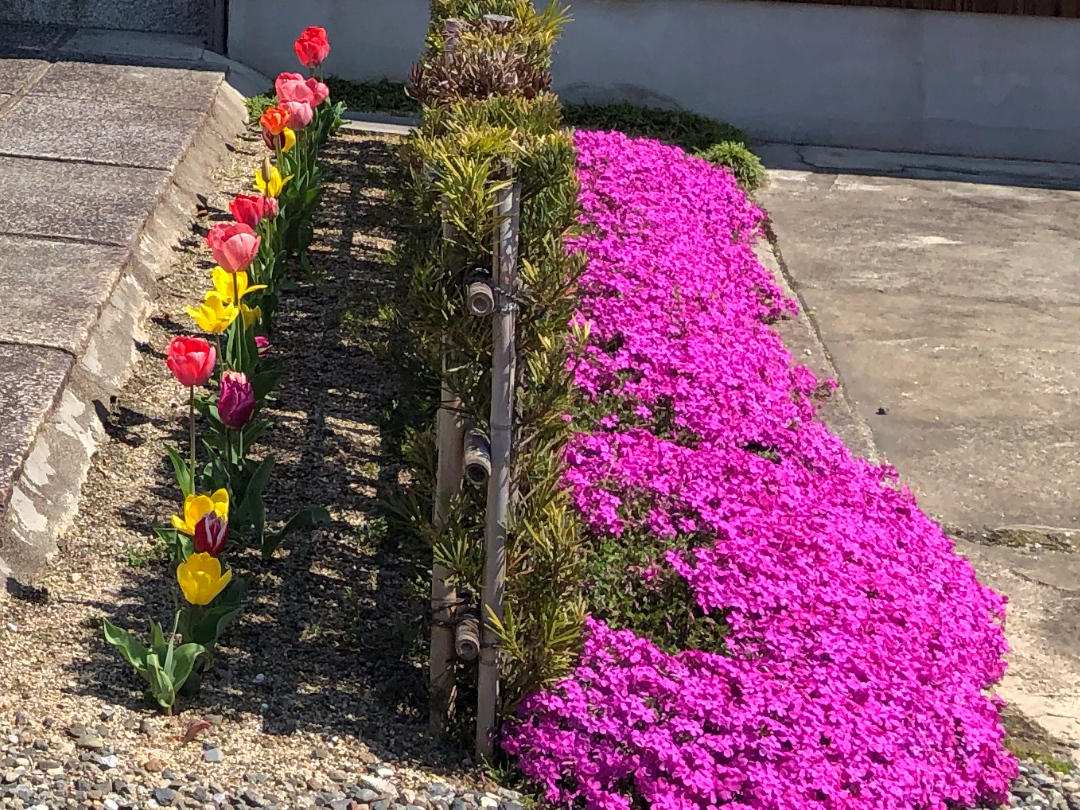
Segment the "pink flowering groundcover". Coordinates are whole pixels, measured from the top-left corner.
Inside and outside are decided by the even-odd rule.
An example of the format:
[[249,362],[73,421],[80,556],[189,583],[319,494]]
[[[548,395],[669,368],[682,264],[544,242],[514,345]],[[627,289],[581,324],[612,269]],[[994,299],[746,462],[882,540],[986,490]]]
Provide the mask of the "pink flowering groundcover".
[[672,810],[724,807],[733,810],[942,810],[1003,800],[1017,764],[1005,747],[997,700],[987,692],[1005,671],[1004,598],[983,587],[936,523],[924,515],[891,470],[856,458],[815,416],[815,403],[826,389],[808,369],[795,364],[769,322],[794,310],[752,251],[764,217],[727,173],[672,147],[615,133],[577,132],[583,230],[571,246],[586,253],[579,317],[591,330],[573,369],[584,406],[574,419],[579,431],[567,451],[566,482],[593,536],[631,543],[645,535],[667,544],[650,567],[635,574],[644,584],[679,577],[699,614],[720,618],[724,634],[718,647],[667,651],[634,632],[589,619],[583,653],[572,676],[523,702],[502,743],[525,774],[543,786],[549,800],[604,810],[645,807]]

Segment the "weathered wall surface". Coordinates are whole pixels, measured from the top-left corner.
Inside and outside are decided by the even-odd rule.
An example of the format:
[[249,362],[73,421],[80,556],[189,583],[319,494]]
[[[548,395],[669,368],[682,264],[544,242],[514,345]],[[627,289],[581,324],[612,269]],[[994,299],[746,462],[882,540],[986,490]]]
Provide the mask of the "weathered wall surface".
[[[573,18],[557,48],[554,70],[557,90],[568,100],[618,100],[695,110],[740,125],[758,139],[861,148],[1080,162],[1080,20],[791,4],[745,0],[573,0]],[[351,79],[404,78],[421,49],[428,13],[427,0],[231,0],[230,55],[268,74],[295,67],[288,44],[307,24],[323,25],[332,32],[333,51],[326,70]]]
[[35,23],[204,36],[209,33],[212,0],[0,0],[0,22]]

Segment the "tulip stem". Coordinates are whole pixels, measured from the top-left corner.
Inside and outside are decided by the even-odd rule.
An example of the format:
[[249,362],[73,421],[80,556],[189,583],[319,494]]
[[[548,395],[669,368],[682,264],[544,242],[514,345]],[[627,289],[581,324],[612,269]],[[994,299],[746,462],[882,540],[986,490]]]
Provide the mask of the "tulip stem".
[[244,370],[244,356],[245,328],[244,318],[241,305],[237,275],[234,271],[232,274],[234,297],[234,301],[237,313],[236,317],[238,342],[237,349],[239,360],[238,370]]
[[195,479],[196,451],[195,424],[195,406],[194,385],[189,390],[189,446],[190,452],[191,486],[193,494],[197,489]]

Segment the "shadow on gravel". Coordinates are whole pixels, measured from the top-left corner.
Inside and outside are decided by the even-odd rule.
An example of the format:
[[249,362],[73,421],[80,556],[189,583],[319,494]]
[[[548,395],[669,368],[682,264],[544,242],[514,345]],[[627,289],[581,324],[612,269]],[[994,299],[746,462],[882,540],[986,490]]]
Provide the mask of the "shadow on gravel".
[[[278,460],[266,498],[271,518],[281,520],[308,502],[328,506],[332,524],[290,537],[269,564],[252,552],[232,556],[236,573],[249,581],[246,611],[226,634],[215,670],[207,674],[197,695],[181,701],[181,709],[193,717],[244,712],[262,716],[263,732],[276,735],[301,731],[360,739],[382,760],[419,760],[434,766],[450,764],[451,753],[427,739],[425,602],[387,525],[386,498],[399,483],[399,463],[383,453],[381,435],[386,415],[394,410],[403,381],[367,347],[394,339],[378,321],[379,303],[404,296],[407,280],[388,262],[397,220],[388,191],[394,187],[398,161],[394,142],[352,135],[337,138],[325,151],[326,187],[311,256],[313,277],[296,279],[296,288],[283,295],[272,350],[285,367],[283,382],[269,416],[274,424],[257,447]],[[158,560],[128,579],[118,601],[134,608],[99,605],[117,624],[144,629],[146,616],[171,616],[169,572]],[[102,641],[89,660],[78,663],[80,687],[113,702],[136,703],[141,684]],[[170,514],[155,505],[140,505],[124,520],[138,532],[148,532],[147,518]],[[170,469],[161,463],[152,493],[166,504],[176,499]],[[156,424],[170,442],[184,442],[180,423]],[[189,328],[159,318],[167,332],[186,332]],[[108,676],[127,688],[103,682]]]

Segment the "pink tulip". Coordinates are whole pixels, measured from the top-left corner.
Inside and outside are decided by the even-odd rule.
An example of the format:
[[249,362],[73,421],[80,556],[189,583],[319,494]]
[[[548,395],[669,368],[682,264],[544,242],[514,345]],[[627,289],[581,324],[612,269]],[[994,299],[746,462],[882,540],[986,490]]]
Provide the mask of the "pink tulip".
[[328,86],[314,78],[307,78],[306,83],[313,95],[312,107],[316,108],[324,102],[329,97],[330,93]]
[[280,104],[282,105],[287,102],[299,102],[313,104],[315,99],[315,91],[301,74],[295,73],[281,73],[275,81],[275,90]]
[[214,261],[227,271],[233,273],[248,269],[259,251],[260,239],[251,227],[242,223],[223,224],[212,227],[207,236],[207,242],[210,247]]
[[311,105],[305,102],[294,101],[282,102],[280,107],[289,113],[289,128],[296,132],[302,130],[311,122],[313,115],[313,111]]
[[219,393],[218,414],[221,421],[226,427],[235,430],[240,430],[251,420],[255,406],[255,399],[252,387],[246,375],[241,372],[227,371],[222,374]]
[[254,338],[257,349],[258,357],[264,357],[270,352],[270,344],[269,339],[261,335]]

